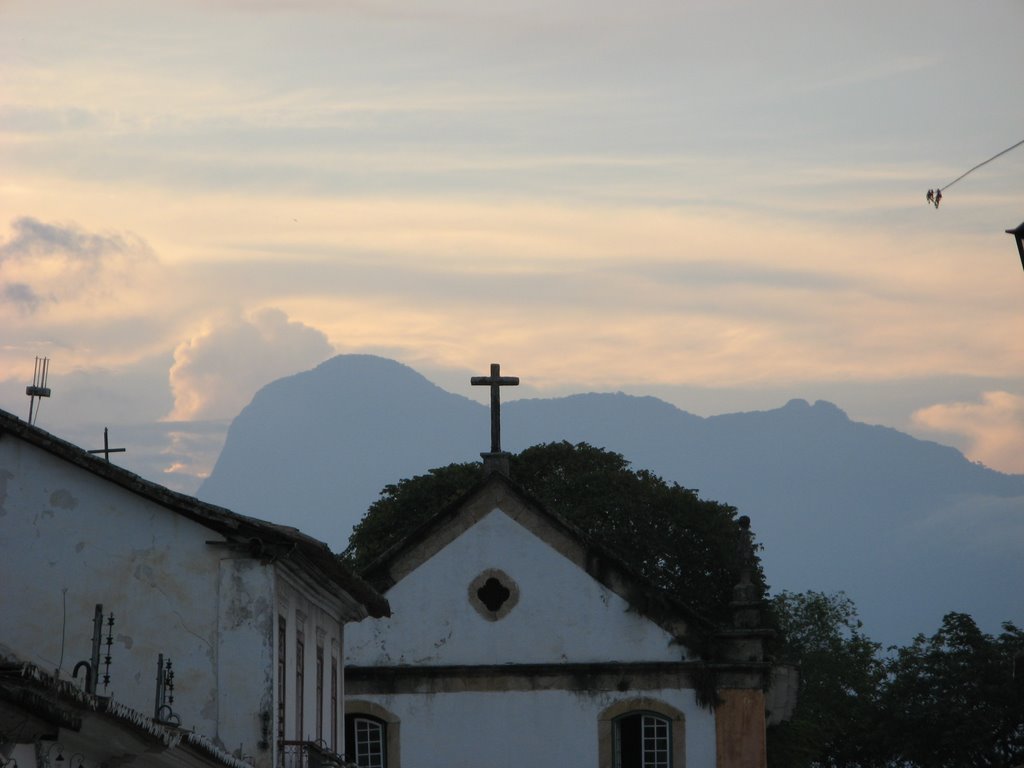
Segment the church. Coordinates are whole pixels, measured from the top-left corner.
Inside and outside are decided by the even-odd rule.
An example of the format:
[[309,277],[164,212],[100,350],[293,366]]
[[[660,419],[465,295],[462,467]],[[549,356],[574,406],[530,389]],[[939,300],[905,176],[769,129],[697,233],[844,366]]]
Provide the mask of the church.
[[[491,452],[484,454],[485,477],[476,487],[389,549],[363,575],[387,597],[393,615],[349,627],[346,638],[346,755],[365,768],[489,768],[587,766],[603,768],[758,768],[766,765],[765,730],[768,716],[782,717],[794,703],[786,685],[772,683],[787,677],[765,657],[764,644],[770,632],[762,627],[759,606],[747,575],[735,586],[732,625],[715,631],[712,652],[702,655],[687,645],[689,616],[683,595],[678,602],[652,599],[653,588],[615,557],[589,544],[574,527],[524,492],[509,475],[508,454],[501,451],[498,386],[518,383],[492,366],[492,375],[472,382],[491,385],[492,421]],[[741,539],[749,544],[748,520],[741,517]]]

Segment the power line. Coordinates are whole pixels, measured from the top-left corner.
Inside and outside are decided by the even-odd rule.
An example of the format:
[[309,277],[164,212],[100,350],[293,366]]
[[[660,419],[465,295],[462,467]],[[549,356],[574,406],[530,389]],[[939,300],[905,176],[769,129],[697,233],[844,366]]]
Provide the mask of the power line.
[[974,171],[980,168],[1001,156],[1022,145],[1024,145],[1024,140],[1022,140],[973,167],[940,189],[940,191],[947,189]]

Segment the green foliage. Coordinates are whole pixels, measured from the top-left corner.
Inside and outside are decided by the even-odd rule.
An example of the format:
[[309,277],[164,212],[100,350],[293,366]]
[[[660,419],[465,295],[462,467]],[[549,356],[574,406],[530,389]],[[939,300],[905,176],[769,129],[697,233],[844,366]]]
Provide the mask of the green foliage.
[[899,649],[889,665],[890,679],[883,696],[889,751],[895,764],[933,768],[952,768],[962,766],[1009,767],[1024,764],[1024,680],[1014,678],[1013,660],[1024,648],[1024,633],[1011,623],[1003,623],[1003,632],[996,637],[982,632],[969,615],[951,612],[945,616],[938,632],[929,638],[919,634],[910,646]]
[[385,486],[378,499],[354,528],[347,547],[341,556],[358,571],[363,571],[371,562],[473,487],[484,476],[480,463],[462,463],[434,469],[425,474]]
[[784,592],[772,599],[773,614],[777,623],[781,642],[779,650],[782,660],[799,664],[801,675],[797,707],[791,720],[769,729],[769,767],[774,768],[804,768],[808,766],[864,766],[876,764],[875,725],[878,719],[877,691],[884,678],[884,667],[878,655],[881,646],[864,636],[854,603],[842,593],[829,595],[812,591],[799,594]]
[[[511,479],[550,510],[574,525],[592,542],[612,552],[657,587],[686,601],[693,609],[715,622],[727,622],[731,591],[739,577],[738,529],[734,507],[700,499],[695,492],[667,482],[645,470],[633,470],[622,455],[588,445],[560,442],[531,447],[511,459]],[[483,477],[480,464],[454,464],[387,486],[354,530],[344,557],[360,570],[465,492]],[[758,568],[754,580],[763,591],[763,578]]]
[[880,655],[880,646],[864,636],[853,604],[846,596],[810,592],[802,594],[783,593],[773,599],[775,616],[784,639],[780,649],[785,660],[800,663],[801,679],[797,708],[791,720],[769,730],[768,759],[770,768],[861,768],[897,766],[901,768],[959,768],[964,765],[1009,768],[1024,764],[1024,680],[1013,678],[1013,661],[1024,649],[1024,633],[1009,622],[997,638],[981,632],[969,615],[950,612],[937,633],[929,638],[919,634],[908,647],[896,648],[888,659]]

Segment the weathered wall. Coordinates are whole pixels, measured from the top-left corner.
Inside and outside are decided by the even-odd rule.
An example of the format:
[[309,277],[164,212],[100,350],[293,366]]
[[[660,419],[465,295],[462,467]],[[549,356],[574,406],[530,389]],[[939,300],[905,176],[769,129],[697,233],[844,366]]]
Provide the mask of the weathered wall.
[[[541,768],[563,768],[567,766],[599,766],[599,714],[616,701],[617,694],[577,694],[565,691],[535,691],[430,695],[358,696],[382,706],[400,719],[402,768],[521,768],[526,765]],[[710,768],[715,765],[715,730],[713,714],[697,706],[691,691],[632,691],[628,697],[644,695],[656,698],[685,713],[685,760],[689,768]]]
[[[498,509],[493,511],[398,583],[386,593],[394,615],[389,619],[367,620],[348,628],[346,653],[349,663],[360,665],[435,665],[625,661],[680,661],[686,649],[675,643],[668,632],[631,610],[626,602]],[[498,569],[512,578],[518,591],[518,603],[501,619],[489,622],[474,608],[467,591],[475,578],[489,569]]]
[[764,692],[759,689],[723,689],[719,691],[721,702],[716,711],[718,768],[763,768],[766,764],[765,703]]
[[0,440],[0,471],[8,478],[0,512],[0,578],[6,590],[17,584],[17,599],[10,601],[0,641],[20,658],[68,675],[77,662],[90,656],[95,603],[103,603],[105,614],[115,614],[110,690],[118,700],[147,714],[153,711],[156,662],[160,652],[175,662],[175,710],[209,734],[216,714],[215,692],[218,558],[205,543],[210,531],[13,438]]
[[218,643],[217,689],[219,731],[230,750],[243,745],[243,755],[252,757],[260,768],[272,765],[272,751],[269,746],[273,739],[275,710],[274,701],[274,607],[275,575],[273,569],[251,559],[225,557],[220,560],[218,591],[219,610],[217,639]]
[[[158,654],[172,659],[174,674],[173,709],[185,727],[210,737],[227,749],[256,755],[259,730],[253,712],[267,699],[268,607],[273,605],[269,569],[205,542],[221,538],[210,530],[17,439],[0,436],[0,583],[5,591],[0,651],[69,678],[77,662],[90,658],[95,604],[115,616],[109,688],[96,690],[147,715],[153,715]],[[218,612],[222,599],[228,610],[222,617]]]

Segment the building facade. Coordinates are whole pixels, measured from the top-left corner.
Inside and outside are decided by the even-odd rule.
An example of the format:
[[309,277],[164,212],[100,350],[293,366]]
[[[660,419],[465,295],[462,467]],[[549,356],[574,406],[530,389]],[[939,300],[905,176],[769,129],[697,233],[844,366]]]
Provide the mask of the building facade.
[[347,641],[347,704],[351,755],[370,768],[489,768],[587,766],[602,768],[760,768],[765,765],[765,691],[770,685],[772,665],[765,660],[756,604],[740,587],[736,604],[737,623],[715,637],[715,655],[705,659],[687,646],[690,629],[684,605],[652,597],[651,588],[613,557],[588,545],[573,528],[526,496],[500,472],[493,472],[472,492],[393,549],[365,574],[388,598],[394,615],[351,627]]
[[[344,625],[388,613],[388,602],[338,561],[325,545],[292,528],[249,518],[154,485],[0,410],[0,583],[4,593],[0,659],[44,671],[60,686],[72,682],[83,691],[140,713],[160,726],[196,732],[217,749],[263,768],[320,754],[335,756],[344,750]],[[9,721],[0,723],[0,733],[13,729]]]

